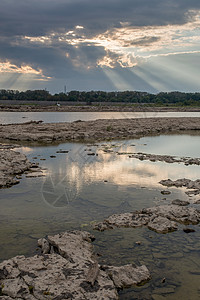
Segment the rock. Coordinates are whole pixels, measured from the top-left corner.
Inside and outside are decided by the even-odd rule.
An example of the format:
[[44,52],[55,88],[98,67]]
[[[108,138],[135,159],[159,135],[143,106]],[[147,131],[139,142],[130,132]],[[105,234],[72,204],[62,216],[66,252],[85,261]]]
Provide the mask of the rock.
[[95,282],[96,281],[100,271],[99,268],[98,262],[97,261],[95,262],[91,265],[89,269],[86,277],[86,281],[90,283],[93,287]]
[[137,227],[146,226],[150,229],[155,231],[159,233],[164,233],[171,232],[178,229],[178,225],[175,223],[192,224],[198,224],[200,221],[200,211],[199,211],[192,207],[188,207],[175,205],[162,205],[160,206],[155,206],[150,208],[144,209],[130,213],[115,214],[110,216],[102,222],[98,223],[94,225],[94,229],[101,231],[108,229],[112,229],[116,227]]
[[16,174],[19,180],[20,179],[20,175],[25,172],[27,171],[31,171],[32,172],[35,166],[34,164],[33,164],[29,161],[28,160],[25,155],[19,152],[9,149],[0,149],[0,188],[10,187],[11,186],[20,182],[19,181],[15,179]]
[[168,163],[183,163],[186,165],[191,165],[195,164],[196,165],[200,165],[200,159],[198,158],[181,157],[179,158],[174,156],[164,155],[159,155],[143,153],[139,152],[140,153],[135,153],[129,156],[129,158],[135,158],[141,160],[148,160],[152,162],[160,161]]
[[41,177],[46,176],[41,172],[32,172],[34,173],[30,173],[26,175],[26,178],[30,178]]
[[56,151],[56,153],[68,153],[70,151],[66,150],[60,150]]
[[160,192],[162,193],[160,194],[167,195],[171,194],[171,192],[167,190],[164,190]]
[[139,266],[127,265],[119,267],[109,266],[105,266],[101,267],[98,263],[94,254],[91,242],[94,238],[90,233],[83,231],[74,231],[66,232],[38,240],[38,244],[42,247],[43,254],[27,258],[24,256],[18,256],[0,263],[0,283],[2,296],[0,296],[1,299],[39,299],[43,300],[48,299],[104,299],[118,299],[117,288],[124,287],[147,281],[151,276],[146,266]]
[[190,233],[195,232],[195,230],[191,228],[185,228],[182,230],[186,233]]
[[188,189],[192,189],[192,191],[185,192],[187,193],[185,194],[192,195],[192,194],[196,195],[200,194],[200,180],[198,179],[193,181],[189,179],[183,178],[184,179],[180,179],[173,181],[169,179],[165,180],[161,180],[159,183],[165,186],[170,187],[174,186],[177,187],[186,187]]
[[145,265],[143,265],[139,267],[137,267],[131,264],[126,265],[118,267],[114,266],[104,266],[102,267],[113,281],[116,287],[121,289],[127,287],[129,287],[133,285],[141,284],[141,283],[150,279],[150,275],[149,271]]
[[195,200],[194,204],[200,204],[200,199],[196,201]]
[[171,202],[173,205],[186,206],[190,204],[190,202],[178,199],[176,199]]
[[38,241],[38,246],[40,246],[42,250],[43,255],[44,254],[48,254],[49,253],[51,248],[49,243],[48,240],[47,240],[44,238],[40,239]]
[[148,228],[159,233],[165,233],[172,232],[177,230],[178,226],[174,221],[172,221],[165,217],[159,216],[151,217],[149,222],[147,226],[148,226]]

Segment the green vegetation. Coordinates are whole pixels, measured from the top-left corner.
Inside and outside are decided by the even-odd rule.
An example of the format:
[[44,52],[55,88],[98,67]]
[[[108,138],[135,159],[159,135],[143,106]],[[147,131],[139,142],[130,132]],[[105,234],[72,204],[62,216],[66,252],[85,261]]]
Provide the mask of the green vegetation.
[[41,101],[45,100],[52,101],[71,101],[79,103],[83,102],[89,105],[97,103],[119,103],[146,104],[150,105],[152,104],[160,106],[163,105],[167,106],[169,105],[200,106],[200,92],[192,93],[187,93],[175,91],[173,92],[161,92],[157,94],[151,94],[146,92],[132,91],[115,92],[93,91],[86,92],[74,91],[70,91],[68,94],[62,93],[51,95],[48,91],[44,90],[29,90],[22,92],[17,91],[13,90],[0,90],[0,100],[20,100],[33,101],[37,100]]

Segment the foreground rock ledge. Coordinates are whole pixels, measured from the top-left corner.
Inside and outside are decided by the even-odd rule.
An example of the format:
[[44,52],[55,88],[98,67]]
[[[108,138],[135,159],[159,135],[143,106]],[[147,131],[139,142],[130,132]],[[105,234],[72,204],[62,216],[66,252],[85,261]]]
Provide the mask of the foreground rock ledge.
[[80,141],[96,141],[112,139],[120,139],[135,138],[150,134],[156,134],[166,132],[176,132],[184,130],[200,130],[200,118],[144,118],[140,119],[119,119],[87,121],[76,121],[72,123],[60,123],[42,124],[39,122],[30,122],[26,124],[0,125],[0,139],[16,141],[33,141],[50,143],[54,141],[65,141],[69,140]]
[[116,227],[137,227],[146,226],[150,229],[159,233],[166,233],[178,230],[178,223],[187,224],[185,225],[192,224],[198,224],[200,221],[200,211],[192,207],[185,207],[177,205],[163,205],[161,206],[157,206],[150,208],[144,209],[130,213],[115,214],[110,216],[102,222],[94,225],[94,229],[101,231],[108,229],[112,229]]
[[91,242],[94,238],[90,233],[83,231],[68,231],[61,234],[50,236],[46,239],[40,239],[38,242],[42,249],[43,254],[28,258],[22,256],[18,256],[0,263],[0,299],[40,299],[38,300],[49,299],[59,300],[64,299],[75,299],[79,300],[86,299],[118,299],[117,289],[122,288],[143,282],[150,278],[150,274],[145,265],[138,267],[131,264],[119,267],[107,266],[100,266],[97,261],[93,253],[93,247]]

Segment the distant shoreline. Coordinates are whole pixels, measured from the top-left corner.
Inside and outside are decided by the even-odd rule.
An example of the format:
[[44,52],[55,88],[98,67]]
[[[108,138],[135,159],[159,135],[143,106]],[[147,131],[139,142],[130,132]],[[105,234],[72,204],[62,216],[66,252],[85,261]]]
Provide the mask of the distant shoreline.
[[45,112],[200,112],[200,107],[180,106],[161,106],[128,104],[123,103],[123,104],[109,104],[104,103],[96,105],[84,105],[78,104],[74,105],[72,104],[60,103],[60,106],[55,105],[42,105],[41,102],[35,101],[28,105],[26,104],[2,104],[0,100],[0,112]]

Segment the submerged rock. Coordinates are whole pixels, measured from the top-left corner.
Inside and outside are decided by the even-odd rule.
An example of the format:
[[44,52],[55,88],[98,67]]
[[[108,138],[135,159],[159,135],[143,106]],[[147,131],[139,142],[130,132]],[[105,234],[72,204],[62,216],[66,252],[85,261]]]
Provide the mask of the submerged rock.
[[162,206],[157,206],[150,208],[144,209],[130,213],[115,214],[109,217],[102,222],[98,223],[94,225],[94,229],[101,231],[108,229],[112,229],[116,227],[137,227],[146,226],[150,229],[155,231],[159,233],[165,233],[174,231],[178,229],[178,223],[189,224],[198,224],[200,221],[200,211],[192,207],[187,207],[175,205],[160,205]]
[[91,242],[94,238],[90,233],[83,231],[69,231],[53,236],[49,236],[45,239],[40,239],[38,243],[42,249],[43,254],[27,258],[23,256],[18,256],[0,263],[0,273],[1,299],[58,299],[113,299],[118,299],[117,288],[121,288],[147,281],[151,276],[146,266],[140,266],[126,265],[121,267],[107,266],[100,266],[97,261],[96,257],[93,252],[93,247]]

